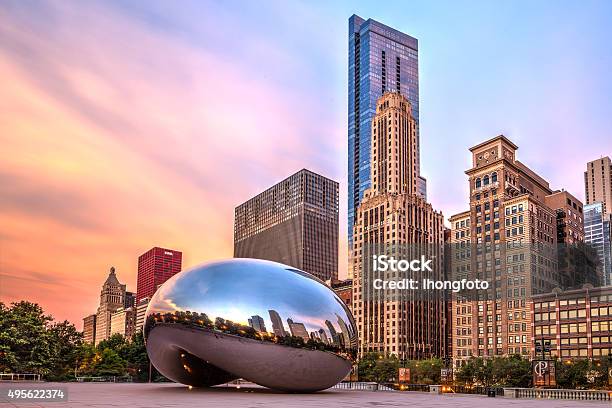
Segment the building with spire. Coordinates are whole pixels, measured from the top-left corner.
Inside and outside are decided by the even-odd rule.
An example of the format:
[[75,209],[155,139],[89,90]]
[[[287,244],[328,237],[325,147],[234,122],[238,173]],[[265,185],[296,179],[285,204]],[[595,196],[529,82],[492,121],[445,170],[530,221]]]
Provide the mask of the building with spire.
[[371,126],[370,180],[372,186],[367,189],[355,215],[351,260],[354,296],[352,309],[359,330],[359,353],[376,352],[394,354],[403,360],[428,358],[443,355],[446,346],[444,302],[439,299],[416,299],[414,291],[400,291],[389,296],[385,291],[372,291],[372,273],[368,256],[372,250],[385,252],[391,248],[419,247],[424,250],[437,248],[441,250],[444,243],[444,223],[442,213],[434,210],[419,192],[417,127],[410,101],[399,92],[386,92],[378,100]]
[[111,315],[124,306],[126,290],[126,285],[120,283],[116,275],[115,268],[111,266],[109,274],[101,289],[100,296],[100,303],[96,314],[95,345],[99,344],[101,341],[109,338],[111,334]]

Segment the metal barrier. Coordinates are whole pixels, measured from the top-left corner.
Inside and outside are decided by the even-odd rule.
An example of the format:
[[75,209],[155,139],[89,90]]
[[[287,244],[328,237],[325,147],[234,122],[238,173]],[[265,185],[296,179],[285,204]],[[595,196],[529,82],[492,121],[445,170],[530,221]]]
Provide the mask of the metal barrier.
[[456,385],[446,386],[452,390],[447,392],[467,394],[490,395],[490,392],[494,392],[496,396],[504,396],[504,387],[492,387],[476,386]]
[[408,391],[429,392],[429,385],[419,384],[409,384],[391,383],[387,382],[383,383],[369,382],[342,382],[337,384],[331,388],[350,390],[377,391]]
[[505,394],[503,395],[507,398],[526,398],[545,399],[568,400],[587,400],[608,401],[612,401],[612,391],[600,390],[582,390],[560,389],[544,389],[522,388],[504,388]]
[[541,399],[576,400],[612,401],[612,391],[598,390],[545,389],[523,388],[491,387],[475,386],[449,385],[445,386],[439,385],[409,384],[362,382],[342,382],[331,388],[350,390],[373,391],[395,391],[399,392],[410,391],[429,392],[433,390],[440,393],[450,393],[473,394],[504,397],[505,398],[522,398]]
[[41,375],[32,373],[0,373],[0,381],[41,381]]
[[378,383],[374,382],[340,382],[331,388],[340,389],[350,390],[373,391],[381,391],[392,390],[385,386],[381,387]]
[[77,376],[76,379],[77,382],[132,382],[133,380],[131,376]]

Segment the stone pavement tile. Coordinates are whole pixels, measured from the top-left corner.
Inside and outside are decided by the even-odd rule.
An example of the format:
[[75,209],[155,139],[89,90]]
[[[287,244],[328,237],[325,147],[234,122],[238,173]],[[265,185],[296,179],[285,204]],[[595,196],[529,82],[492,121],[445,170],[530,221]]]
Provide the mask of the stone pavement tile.
[[1,408],[7,407],[92,408],[112,407],[139,408],[148,408],[225,407],[282,408],[369,407],[373,408],[414,407],[427,407],[478,408],[482,407],[509,408],[565,408],[610,406],[610,402],[540,400],[489,398],[484,396],[453,394],[437,395],[415,392],[376,392],[341,390],[330,390],[312,394],[287,394],[255,386],[243,386],[239,389],[224,386],[205,389],[189,388],[182,385],[170,383],[136,384],[86,383],[61,384],[68,387],[69,399],[67,403],[54,402],[34,404],[0,404]]

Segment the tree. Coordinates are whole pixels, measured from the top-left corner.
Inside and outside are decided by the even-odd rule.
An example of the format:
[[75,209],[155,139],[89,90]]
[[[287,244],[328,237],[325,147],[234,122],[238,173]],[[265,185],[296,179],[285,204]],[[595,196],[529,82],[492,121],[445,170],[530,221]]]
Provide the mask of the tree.
[[487,360],[481,357],[473,357],[464,365],[460,368],[457,374],[458,380],[466,384],[473,384],[486,386],[490,386],[493,380],[492,369],[492,364]]
[[492,380],[492,385],[512,387],[529,387],[531,382],[532,373],[531,372],[531,363],[519,355],[514,355],[507,357],[497,357],[491,360]]
[[561,388],[580,389],[589,388],[590,384],[587,378],[587,373],[593,369],[592,365],[590,361],[585,359],[580,359],[578,360],[568,360],[565,362],[558,361],[556,365],[556,375],[557,383]]
[[119,355],[116,351],[109,348],[105,348],[100,354],[100,358],[95,366],[95,370],[98,376],[121,376],[126,374],[126,363]]
[[473,384],[487,386],[529,387],[531,380],[531,363],[519,355],[513,355],[506,357],[497,357],[486,359],[479,357],[470,358],[467,363],[460,367],[456,374],[456,378],[458,382],[469,385]]
[[100,359],[100,357],[94,345],[90,343],[82,343],[75,353],[77,353],[75,365],[77,368],[75,371],[75,376],[91,376],[96,375],[95,369]]
[[114,350],[118,352],[126,346],[126,340],[124,336],[118,333],[112,335],[107,339],[103,340],[98,343],[97,348],[99,351],[103,351],[105,349],[110,349]]
[[475,367],[475,363],[474,365],[471,359],[466,364],[462,365],[456,372],[455,379],[460,383],[467,385],[472,385],[475,380],[476,374]]
[[411,380],[413,383],[426,384],[439,384],[441,380],[441,371],[443,364],[441,359],[434,358],[432,359],[415,361],[413,360],[408,362],[407,364],[411,371]]
[[366,353],[360,360],[358,364],[358,369],[359,377],[365,381],[386,382],[396,380],[400,363],[395,355],[386,355],[379,353]]
[[53,371],[47,377],[51,380],[66,380],[70,377],[72,377],[78,362],[79,350],[83,342],[83,333],[76,330],[75,326],[67,321],[52,324],[47,331],[49,344],[52,354],[51,364]]
[[53,353],[50,347],[49,336],[47,332],[47,326],[53,319],[49,316],[44,315],[42,308],[36,304],[24,301],[13,303],[8,309],[3,303],[0,308],[0,345],[2,352],[0,359],[0,372],[35,373],[45,375],[49,374],[53,368]]
[[149,367],[150,361],[145,347],[143,335],[141,331],[134,334],[131,340],[124,349],[124,353],[122,356],[128,363],[127,367],[129,374],[136,378],[138,381],[148,381]]

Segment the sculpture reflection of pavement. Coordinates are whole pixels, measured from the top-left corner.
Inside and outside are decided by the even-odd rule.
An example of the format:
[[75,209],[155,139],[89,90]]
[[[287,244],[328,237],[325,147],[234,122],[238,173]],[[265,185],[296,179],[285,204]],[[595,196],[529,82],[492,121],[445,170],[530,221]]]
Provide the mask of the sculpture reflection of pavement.
[[343,302],[324,283],[304,272],[275,262],[247,259],[234,259],[206,264],[178,274],[165,283],[156,293],[148,307],[145,328],[146,347],[152,362],[161,373],[172,380],[193,386],[207,386],[221,384],[236,378],[242,378],[267,387],[289,391],[313,391],[329,388],[344,378],[351,368],[355,355],[357,337],[353,318]]

